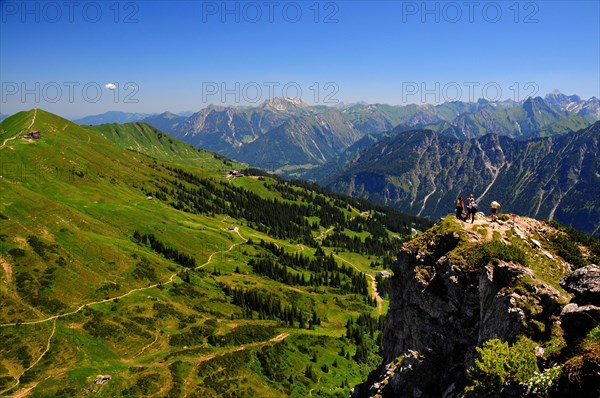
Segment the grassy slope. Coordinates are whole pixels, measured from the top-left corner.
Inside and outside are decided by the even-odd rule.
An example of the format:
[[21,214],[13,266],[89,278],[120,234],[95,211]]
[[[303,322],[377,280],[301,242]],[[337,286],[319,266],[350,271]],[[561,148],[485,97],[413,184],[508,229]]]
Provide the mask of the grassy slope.
[[216,166],[222,164],[222,162],[215,161],[213,154],[203,150],[196,148],[177,140],[147,124],[139,123],[113,124],[106,124],[95,126],[90,126],[89,129],[98,133],[103,137],[120,147],[140,152],[159,160],[167,160],[171,162],[197,166],[202,166],[206,165],[208,169],[212,169]]
[[[210,216],[181,212],[159,200],[148,200],[140,188],[171,175],[162,164],[172,164],[222,184],[240,185],[264,197],[281,197],[272,190],[273,180],[223,180],[222,172],[236,165],[163,136],[144,124],[108,125],[87,129],[40,110],[19,113],[0,124],[1,140],[33,129],[42,131],[42,140],[11,140],[1,150],[0,210],[1,240],[0,324],[8,325],[0,328],[0,392],[13,385],[19,375],[22,383],[12,391],[31,386],[33,396],[83,395],[97,374],[112,374],[112,382],[97,388],[97,396],[143,395],[182,396],[184,392],[199,396],[226,396],[234,391],[263,396],[293,396],[346,394],[347,388],[363,379],[370,368],[338,355],[342,348],[352,355],[356,347],[349,341],[341,338],[346,320],[363,312],[377,313],[359,295],[340,294],[333,289],[287,286],[254,274],[246,262],[252,256],[266,253],[263,248],[245,243],[244,239],[274,241],[288,252],[315,253],[312,249],[294,242],[279,240],[246,226],[244,221],[217,214]],[[323,319],[322,326],[312,330],[278,326],[275,321],[247,319],[221,290],[220,283],[248,288],[256,287],[306,311],[315,310]],[[244,344],[210,345],[203,338],[188,346],[170,346],[170,336],[185,333],[211,319],[217,334],[225,334],[243,324],[266,326],[266,336],[248,337]],[[177,274],[183,267],[132,241],[133,230],[156,235],[167,244],[193,256],[199,269],[190,273],[191,283],[183,283]],[[374,274],[365,255],[342,253],[338,255],[354,263],[361,271]],[[279,361],[276,372],[259,360],[270,355]],[[291,335],[282,342],[261,345],[282,332]],[[239,234],[226,230],[231,223],[240,226]],[[308,363],[315,369],[311,378],[304,375]],[[143,153],[159,157],[159,162]],[[40,356],[49,344],[50,351]],[[317,363],[309,361],[317,354]]]

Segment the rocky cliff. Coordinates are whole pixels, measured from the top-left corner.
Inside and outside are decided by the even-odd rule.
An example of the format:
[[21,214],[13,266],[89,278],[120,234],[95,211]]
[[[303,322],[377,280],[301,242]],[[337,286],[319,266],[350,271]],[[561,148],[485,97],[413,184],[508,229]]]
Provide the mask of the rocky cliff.
[[[567,234],[544,223],[526,218],[518,218],[515,223],[490,223],[482,217],[473,224],[466,224],[448,217],[428,231],[405,245],[393,267],[392,288],[383,341],[384,363],[364,384],[355,388],[353,397],[435,397],[476,396],[521,396],[537,387],[534,371],[542,372],[551,368],[561,372],[553,381],[553,393],[572,391],[583,396],[595,396],[589,380],[585,385],[572,386],[565,374],[581,372],[581,368],[551,367],[558,363],[565,363],[582,352],[577,348],[599,321],[597,304],[600,275],[596,266],[585,267],[563,280],[566,292],[558,282],[570,272],[572,265],[560,256],[560,239],[567,239]],[[501,382],[481,380],[490,361],[481,360],[483,343],[496,338],[510,350],[522,352],[520,365],[501,364],[507,375]],[[565,334],[560,326],[560,318],[567,321],[566,329],[578,331]],[[584,298],[565,307],[571,297],[569,292]],[[596,261],[593,252],[585,249],[587,262]]]

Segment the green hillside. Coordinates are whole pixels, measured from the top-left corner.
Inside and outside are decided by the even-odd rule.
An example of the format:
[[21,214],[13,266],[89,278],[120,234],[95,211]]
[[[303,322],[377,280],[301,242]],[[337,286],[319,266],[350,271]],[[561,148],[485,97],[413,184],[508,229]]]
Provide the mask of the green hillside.
[[[286,182],[263,175],[232,178],[226,172],[240,166],[217,155],[192,148],[144,124],[110,125],[87,128],[38,109],[10,116],[0,124],[0,360],[0,394],[27,393],[31,396],[120,396],[218,397],[261,396],[265,397],[346,396],[350,387],[360,382],[380,361],[378,342],[387,303],[385,282],[376,282],[375,273],[388,264],[412,230],[428,228],[423,221],[349,197],[333,194],[308,184]],[[40,130],[41,139],[27,139],[19,137],[32,130]],[[111,375],[111,380],[95,383],[97,375]]]
[[121,148],[142,153],[158,160],[168,160],[174,162],[183,161],[179,163],[188,165],[201,166],[207,163],[207,168],[213,168],[223,163],[221,162],[214,162],[214,158],[213,154],[203,150],[184,143],[170,136],[146,123],[136,122],[135,123],[117,124],[105,124],[94,126],[90,126],[89,129],[100,134],[100,135]]

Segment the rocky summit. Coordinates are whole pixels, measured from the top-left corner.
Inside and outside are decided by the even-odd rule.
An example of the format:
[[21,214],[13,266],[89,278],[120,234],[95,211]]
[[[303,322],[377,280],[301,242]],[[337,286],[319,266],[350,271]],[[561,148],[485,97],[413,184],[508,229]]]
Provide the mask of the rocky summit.
[[[586,248],[579,242],[572,242],[572,233],[563,228],[525,217],[493,222],[480,214],[473,224],[447,217],[420,236],[405,244],[392,268],[390,303],[383,336],[384,362],[365,383],[354,388],[353,397],[374,397],[543,396],[532,391],[543,391],[546,396],[598,396],[600,377],[600,340],[598,296],[600,280],[600,270],[593,262],[597,263],[598,248]],[[580,263],[565,254],[566,241],[582,249],[585,266],[572,271]],[[551,381],[542,386],[544,378]]]

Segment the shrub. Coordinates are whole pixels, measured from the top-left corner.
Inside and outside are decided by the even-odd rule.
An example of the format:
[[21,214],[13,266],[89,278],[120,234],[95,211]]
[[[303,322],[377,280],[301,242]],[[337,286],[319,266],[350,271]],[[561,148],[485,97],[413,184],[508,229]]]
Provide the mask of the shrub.
[[518,263],[522,265],[526,265],[526,257],[524,252],[517,245],[508,245],[498,241],[491,241],[476,247],[464,253],[464,257],[470,269],[478,269],[493,261],[494,262],[502,261]]
[[551,241],[559,256],[563,258],[567,262],[573,265],[573,268],[576,269],[583,267],[587,265],[587,263],[583,257],[581,252],[578,246],[574,241],[567,238],[560,234],[555,234],[551,236]]
[[43,242],[38,237],[34,235],[27,236],[27,241],[30,246],[34,251],[36,253],[41,257],[45,259],[47,258],[46,251],[49,251],[56,254],[58,246],[56,245],[50,245]]
[[501,242],[497,241],[493,241],[485,244],[484,249],[490,259],[495,260],[493,259],[509,262],[513,262],[518,263],[524,265],[526,264],[526,257],[524,252],[518,247],[514,245],[507,245]]
[[0,388],[3,389],[15,383],[15,379],[13,377],[9,376],[1,376],[0,379]]
[[507,214],[502,213],[497,215],[497,218],[502,221],[508,221],[510,220],[510,216]]
[[136,279],[146,279],[151,281],[155,281],[158,279],[155,268],[144,258],[136,263],[132,275]]
[[598,326],[597,326],[589,332],[585,340],[588,343],[593,343],[600,344],[600,325]]
[[238,326],[227,333],[222,335],[215,335],[209,336],[208,343],[214,346],[239,345],[268,340],[270,338],[276,335],[277,330],[272,327],[260,325],[255,325],[249,324]]
[[14,258],[16,258],[25,256],[26,252],[25,250],[18,248],[14,248],[12,249],[11,249],[7,252]]
[[574,263],[564,258],[575,266],[581,264],[578,249],[577,244],[581,244],[588,247],[590,254],[588,259],[590,263],[600,264],[600,240],[594,238],[586,235],[575,229],[574,228],[566,227],[553,220],[548,222],[549,225],[556,229],[565,233],[567,238],[566,240],[561,234],[555,234],[552,239],[555,244],[559,246],[565,241],[570,242],[565,245],[570,247],[563,247],[564,252],[568,257],[569,253],[575,255]]
[[506,387],[510,384],[528,382],[538,369],[533,344],[529,341],[525,339],[520,340],[512,346],[497,339],[491,339],[484,343],[482,347],[477,348],[478,357],[475,361],[474,366],[467,371],[467,375],[470,381],[469,387],[475,392],[485,395],[501,394]]

